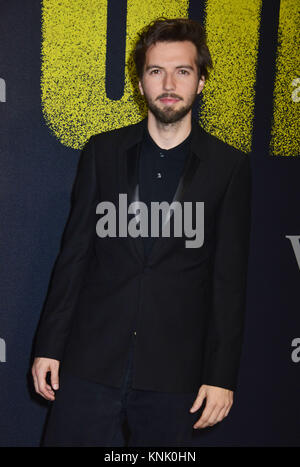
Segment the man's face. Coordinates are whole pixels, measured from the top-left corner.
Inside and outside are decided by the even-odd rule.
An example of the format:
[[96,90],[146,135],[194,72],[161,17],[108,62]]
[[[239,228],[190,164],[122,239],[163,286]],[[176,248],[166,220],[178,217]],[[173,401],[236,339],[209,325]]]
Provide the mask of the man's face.
[[141,93],[145,98],[149,109],[153,114],[157,120],[163,123],[173,123],[182,119],[191,109],[196,97],[202,90],[205,83],[203,75],[199,81],[197,67],[195,62],[197,50],[194,44],[189,41],[178,41],[174,42],[159,42],[152,46],[147,50],[143,77],[139,84],[139,88]]

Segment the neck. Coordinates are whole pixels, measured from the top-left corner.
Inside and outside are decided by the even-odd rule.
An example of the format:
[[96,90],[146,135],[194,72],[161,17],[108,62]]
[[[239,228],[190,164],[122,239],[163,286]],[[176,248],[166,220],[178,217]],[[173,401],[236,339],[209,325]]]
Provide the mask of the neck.
[[152,113],[148,111],[148,130],[150,135],[157,145],[163,149],[170,149],[178,145],[187,138],[191,131],[192,126],[191,117],[191,111],[184,117],[181,120],[174,123],[165,124],[157,120]]

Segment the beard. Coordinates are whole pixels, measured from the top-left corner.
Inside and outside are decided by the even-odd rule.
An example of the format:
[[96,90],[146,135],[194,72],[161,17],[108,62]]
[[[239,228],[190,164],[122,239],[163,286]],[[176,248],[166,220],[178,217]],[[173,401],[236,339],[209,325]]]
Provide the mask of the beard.
[[[175,110],[173,106],[178,105],[179,100],[176,104],[166,105],[162,108],[158,107],[156,104],[144,91],[144,97],[148,107],[158,121],[162,123],[167,124],[174,123],[179,121],[191,110],[194,103],[198,95],[196,91],[192,96],[187,104]],[[174,97],[178,98],[178,96],[174,96],[170,95],[169,97]],[[166,95],[160,97],[168,97]]]

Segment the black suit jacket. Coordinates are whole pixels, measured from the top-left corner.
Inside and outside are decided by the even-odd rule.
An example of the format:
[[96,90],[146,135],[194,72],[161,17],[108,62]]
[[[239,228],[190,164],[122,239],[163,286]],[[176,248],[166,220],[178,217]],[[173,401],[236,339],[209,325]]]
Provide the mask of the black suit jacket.
[[138,198],[138,160],[144,125],[148,124],[146,118],[138,123],[92,136],[82,151],[72,197],[72,206],[51,280],[47,298],[37,333],[34,356],[54,358],[62,361],[62,366],[80,377],[121,388],[131,339],[135,330],[135,343],[133,387],[138,389],[173,392],[194,392],[204,383],[234,390],[236,388],[243,335],[251,209],[251,170],[249,157],[206,132],[192,119],[191,150],[174,197],[176,201],[204,202],[204,244],[199,248],[185,248],[186,237],[159,237],[155,239],[148,258],[144,257],[143,241],[141,237],[99,237],[96,232],[96,224],[99,218],[95,208],[100,201],[111,201],[116,208],[118,217],[119,193],[127,193],[129,203]]

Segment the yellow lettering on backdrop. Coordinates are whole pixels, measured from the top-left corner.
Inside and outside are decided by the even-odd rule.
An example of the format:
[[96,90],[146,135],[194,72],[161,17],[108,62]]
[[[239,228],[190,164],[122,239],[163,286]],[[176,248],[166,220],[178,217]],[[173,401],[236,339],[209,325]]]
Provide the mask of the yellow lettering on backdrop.
[[300,4],[298,0],[281,0],[278,37],[278,49],[276,63],[276,77],[274,91],[274,99],[273,124],[271,132],[271,137],[270,150],[273,155],[288,156],[295,156],[299,155],[300,143],[300,116],[299,112],[300,108],[300,56],[299,52],[300,34]]
[[47,124],[61,142],[68,147],[80,150],[90,135],[110,130],[138,122],[141,118],[140,106],[134,96],[130,74],[134,67],[129,59],[136,37],[137,31],[157,17],[162,15],[166,17],[188,17],[188,0],[151,0],[151,2],[143,2],[139,0],[127,0],[127,10],[124,95],[118,100],[108,99],[105,92],[106,69],[107,0],[65,0],[61,2],[54,0],[43,0],[42,11],[42,50],[41,97],[44,116]]
[[[105,95],[106,70],[107,0],[65,0],[61,3],[54,0],[43,0],[42,13],[42,53],[41,96],[43,112],[47,125],[64,145],[80,149],[90,135],[135,123],[146,113],[146,108],[134,84],[136,77],[131,54],[138,31],[152,20],[162,15],[168,17],[188,17],[189,0],[153,0],[147,3],[136,0],[127,0],[127,8],[124,93],[120,100],[111,100]],[[203,104],[198,122],[210,133],[231,145],[245,152],[250,152],[254,112],[255,86],[261,4],[261,0],[254,0],[246,5],[238,0],[207,0],[206,5],[206,28],[214,65],[211,75],[203,90]],[[278,155],[297,155],[299,151],[299,58],[297,50],[299,7],[296,0],[282,0],[280,12],[279,41],[274,99],[274,110],[271,145],[272,153]]]
[[253,0],[246,3],[239,0],[209,0],[206,5],[206,26],[208,45],[212,56],[214,68],[211,72],[211,79],[207,81],[203,91],[203,104],[199,120],[202,126],[210,133],[245,153],[251,151],[252,131],[254,115],[255,88],[261,6],[261,0]]

